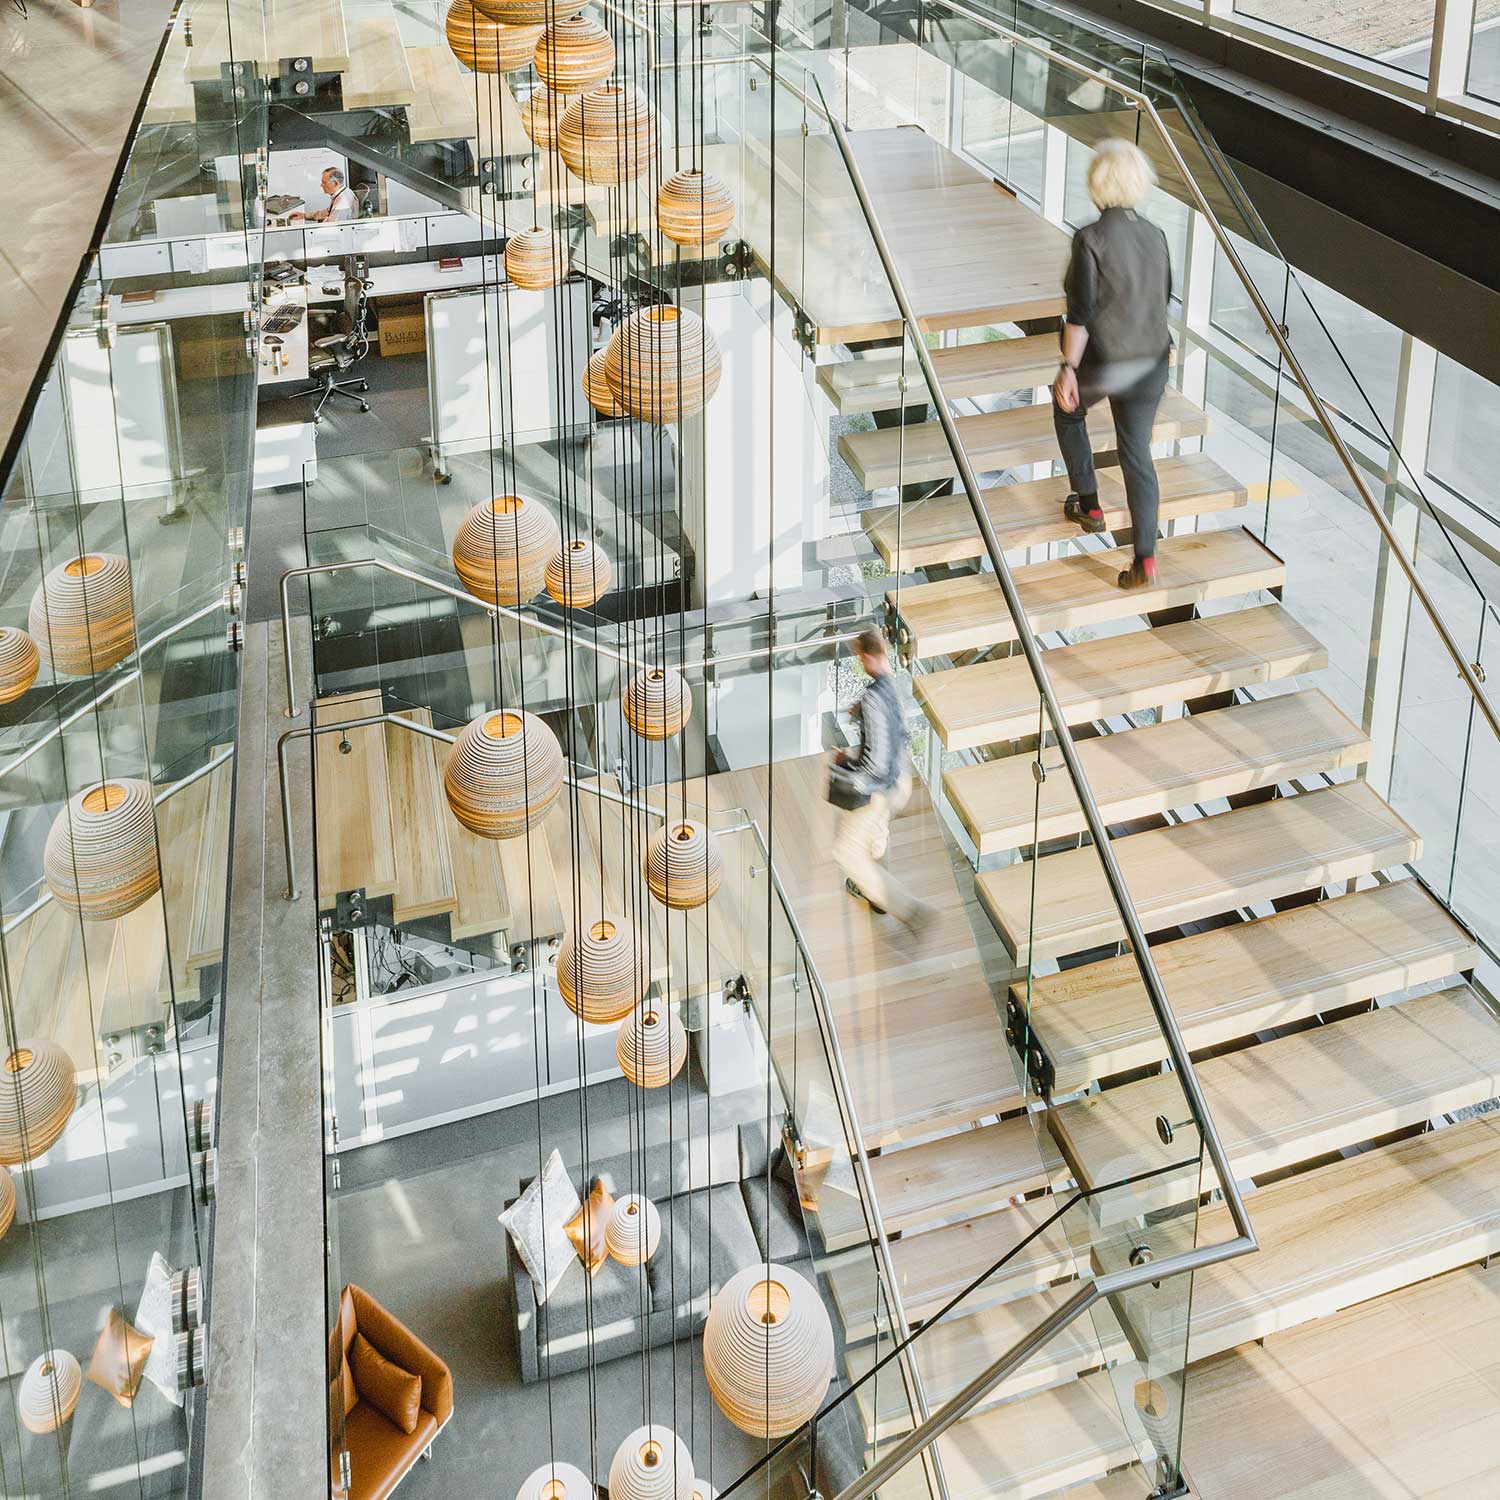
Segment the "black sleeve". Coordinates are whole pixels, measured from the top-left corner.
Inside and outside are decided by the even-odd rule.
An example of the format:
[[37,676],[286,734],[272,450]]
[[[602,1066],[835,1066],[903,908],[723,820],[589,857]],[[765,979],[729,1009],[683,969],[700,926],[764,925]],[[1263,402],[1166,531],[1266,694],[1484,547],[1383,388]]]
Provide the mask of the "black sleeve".
[[1075,234],[1069,263],[1064,280],[1067,324],[1088,328],[1093,317],[1097,290],[1097,270],[1093,255],[1081,234]]
[[1162,247],[1165,269],[1166,305],[1170,306],[1173,289],[1173,276],[1169,244],[1165,232],[1159,230],[1162,237]]

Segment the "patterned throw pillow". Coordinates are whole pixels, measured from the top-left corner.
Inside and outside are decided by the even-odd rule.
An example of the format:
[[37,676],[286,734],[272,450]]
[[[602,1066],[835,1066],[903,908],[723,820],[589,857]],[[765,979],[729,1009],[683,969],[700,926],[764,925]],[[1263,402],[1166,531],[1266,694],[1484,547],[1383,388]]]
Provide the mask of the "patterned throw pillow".
[[538,1304],[546,1302],[575,1258],[565,1228],[581,1207],[578,1194],[566,1172],[559,1151],[553,1150],[540,1176],[530,1184],[512,1206],[497,1217],[508,1232],[533,1283]]

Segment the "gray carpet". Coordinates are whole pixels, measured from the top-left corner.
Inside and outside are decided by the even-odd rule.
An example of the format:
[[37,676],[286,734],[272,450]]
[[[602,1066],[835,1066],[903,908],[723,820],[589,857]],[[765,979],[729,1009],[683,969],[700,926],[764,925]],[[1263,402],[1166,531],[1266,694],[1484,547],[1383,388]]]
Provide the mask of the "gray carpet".
[[[538,1166],[538,1107],[526,1105],[348,1153],[343,1157],[335,1224],[338,1280],[362,1285],[401,1318],[452,1367],[456,1413],[429,1462],[419,1464],[400,1489],[409,1500],[469,1495],[508,1500],[530,1472],[554,1455],[605,1481],[615,1447],[649,1412],[675,1429],[692,1451],[698,1477],[723,1490],[766,1449],[727,1423],[714,1406],[703,1378],[696,1337],[659,1348],[645,1362],[632,1356],[526,1387],[520,1382],[503,1233],[495,1215]],[[674,1132],[726,1129],[766,1114],[766,1095],[758,1089],[710,1100],[696,1077],[663,1093],[642,1096],[621,1080],[587,1090],[587,1140],[591,1159],[630,1149],[633,1131],[643,1130],[648,1146]],[[575,1161],[583,1155],[579,1096],[571,1093],[541,1102],[541,1139]]]

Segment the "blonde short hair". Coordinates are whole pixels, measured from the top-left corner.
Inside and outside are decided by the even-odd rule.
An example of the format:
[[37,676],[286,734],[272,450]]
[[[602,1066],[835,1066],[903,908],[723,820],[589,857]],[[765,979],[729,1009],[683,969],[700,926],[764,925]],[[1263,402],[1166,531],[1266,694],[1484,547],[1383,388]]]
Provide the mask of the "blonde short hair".
[[1101,212],[1110,208],[1139,209],[1156,184],[1156,175],[1146,156],[1133,142],[1120,138],[1111,138],[1104,141],[1096,148],[1088,169],[1087,180],[1088,191],[1094,204]]

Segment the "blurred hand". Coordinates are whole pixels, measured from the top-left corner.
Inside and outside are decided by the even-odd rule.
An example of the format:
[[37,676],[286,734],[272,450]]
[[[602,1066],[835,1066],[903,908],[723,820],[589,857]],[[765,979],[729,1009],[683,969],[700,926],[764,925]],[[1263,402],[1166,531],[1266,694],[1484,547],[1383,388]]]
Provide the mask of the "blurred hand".
[[842,750],[834,750],[832,753],[832,760],[834,764],[842,766],[845,762],[845,752]]
[[1070,413],[1077,409],[1079,402],[1079,396],[1076,372],[1071,367],[1063,367],[1053,385],[1053,396],[1057,405],[1062,411]]

